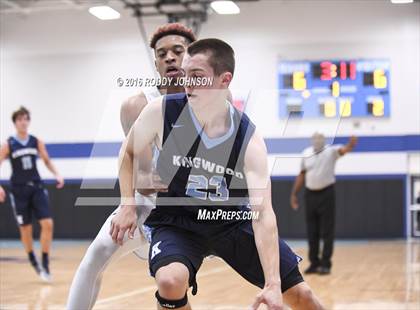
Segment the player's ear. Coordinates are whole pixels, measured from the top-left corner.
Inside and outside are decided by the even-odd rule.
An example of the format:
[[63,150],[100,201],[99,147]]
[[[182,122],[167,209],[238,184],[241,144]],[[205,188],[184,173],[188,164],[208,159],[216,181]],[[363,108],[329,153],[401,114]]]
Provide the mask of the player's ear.
[[222,75],[222,83],[228,86],[229,86],[230,83],[233,77],[232,73],[228,72],[224,72]]

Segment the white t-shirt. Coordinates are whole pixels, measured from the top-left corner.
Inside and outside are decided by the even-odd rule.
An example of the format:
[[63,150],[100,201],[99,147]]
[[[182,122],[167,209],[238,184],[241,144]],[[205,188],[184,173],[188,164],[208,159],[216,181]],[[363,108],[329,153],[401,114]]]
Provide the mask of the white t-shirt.
[[148,103],[152,102],[155,99],[163,95],[159,92],[159,91],[157,87],[149,87],[147,88],[142,88],[142,91],[144,95],[145,96]]
[[[149,88],[142,88],[143,93],[145,96],[148,104],[149,104],[157,98],[161,97],[162,95],[158,89],[157,87],[151,87]],[[153,147],[153,159],[152,164],[155,169],[156,167],[157,162],[157,158],[159,155],[159,151],[154,145]]]
[[[155,205],[156,194],[148,196],[147,197],[142,195],[136,191],[135,194],[136,205],[141,207],[146,206],[148,207],[143,209],[150,209],[146,213],[150,213],[150,211]],[[148,105],[155,99],[162,96],[157,87],[151,87],[149,88],[142,88],[143,93],[146,98]],[[159,152],[158,150],[154,145],[153,149],[153,153],[152,166],[156,169],[157,159]],[[141,222],[140,227],[143,223],[145,219],[139,216],[139,222]],[[139,207],[138,209],[139,212]]]
[[336,160],[340,157],[339,150],[343,145],[325,145],[324,149],[321,152],[315,153],[312,146],[305,149],[302,154],[303,156],[301,164],[301,171],[306,171],[305,176],[305,185],[308,189],[313,190],[319,190],[323,189],[332,184],[335,183],[335,166]]

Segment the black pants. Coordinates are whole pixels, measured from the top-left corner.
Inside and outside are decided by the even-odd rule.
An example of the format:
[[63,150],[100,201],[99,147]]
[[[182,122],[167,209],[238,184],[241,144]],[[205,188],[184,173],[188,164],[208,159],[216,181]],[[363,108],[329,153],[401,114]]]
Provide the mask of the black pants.
[[[314,191],[306,189],[305,194],[306,214],[307,230],[309,245],[309,258],[312,265],[317,266],[331,267],[331,258],[333,253],[333,249],[335,225],[335,193],[334,184],[318,191]],[[320,241],[321,237],[323,241],[323,249],[321,259],[319,255]]]

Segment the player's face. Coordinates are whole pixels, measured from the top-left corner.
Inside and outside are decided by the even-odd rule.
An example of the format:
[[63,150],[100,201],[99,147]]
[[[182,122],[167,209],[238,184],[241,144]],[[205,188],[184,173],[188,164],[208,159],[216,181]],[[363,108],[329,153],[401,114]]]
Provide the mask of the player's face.
[[17,132],[22,133],[27,133],[30,122],[28,115],[24,114],[25,115],[19,115],[16,119],[14,124],[17,131]]
[[319,152],[320,151],[324,148],[325,144],[325,138],[322,134],[316,133],[312,136],[312,144],[315,152]]
[[184,87],[190,103],[196,105],[205,105],[222,99],[226,99],[228,87],[232,77],[231,73],[226,72],[219,75],[215,74],[213,69],[209,62],[209,54],[197,54],[193,56],[186,54],[183,61],[182,66],[186,78],[192,80],[197,78],[212,80],[212,84],[201,86],[190,86]]
[[187,40],[183,36],[177,35],[168,35],[163,37],[156,42],[155,49],[155,64],[158,71],[161,77],[171,77],[176,78],[182,76],[180,68],[183,60],[184,54],[188,45]]

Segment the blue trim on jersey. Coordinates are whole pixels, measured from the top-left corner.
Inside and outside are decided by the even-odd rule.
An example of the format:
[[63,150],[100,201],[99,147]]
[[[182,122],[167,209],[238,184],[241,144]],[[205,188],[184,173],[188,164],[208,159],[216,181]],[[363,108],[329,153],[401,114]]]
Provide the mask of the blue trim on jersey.
[[229,129],[225,134],[221,136],[216,138],[212,138],[208,137],[204,130],[201,126],[192,109],[190,105],[187,103],[190,115],[194,125],[197,131],[201,138],[201,140],[205,145],[207,149],[209,149],[221,144],[225,141],[230,138],[234,131],[234,127],[233,116],[234,113],[233,106],[229,104],[229,108],[231,124]]
[[29,134],[26,139],[20,139],[17,135],[15,136],[11,137],[23,146],[27,146],[28,143],[31,137]]

